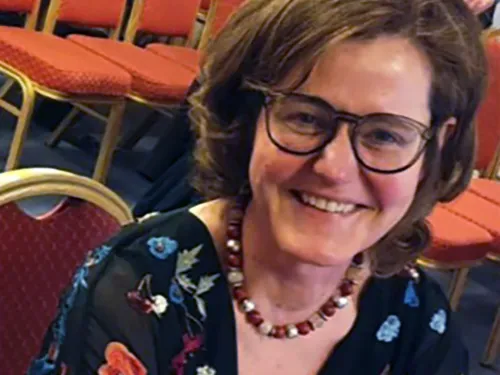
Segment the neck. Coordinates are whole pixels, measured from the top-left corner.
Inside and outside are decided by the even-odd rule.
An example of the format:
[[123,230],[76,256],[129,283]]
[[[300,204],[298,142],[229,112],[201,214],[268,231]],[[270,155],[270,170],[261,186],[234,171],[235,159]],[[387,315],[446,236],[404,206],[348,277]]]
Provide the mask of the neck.
[[335,293],[336,289],[344,277],[349,264],[341,264],[328,267],[323,267],[307,263],[295,257],[291,254],[279,248],[269,230],[270,226],[259,215],[251,201],[244,217],[242,242],[244,254],[244,271],[247,290],[251,297],[256,303],[262,313],[276,324],[279,324],[302,320],[316,311]]

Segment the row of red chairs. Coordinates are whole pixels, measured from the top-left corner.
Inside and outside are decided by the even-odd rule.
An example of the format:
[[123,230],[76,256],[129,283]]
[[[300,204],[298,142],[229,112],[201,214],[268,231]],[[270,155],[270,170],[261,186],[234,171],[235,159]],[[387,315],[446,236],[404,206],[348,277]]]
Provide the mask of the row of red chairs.
[[[0,107],[15,115],[18,119],[6,165],[7,171],[18,167],[24,142],[30,122],[35,100],[38,96],[71,103],[74,108],[60,125],[47,144],[56,146],[64,132],[81,112],[92,115],[106,124],[105,130],[93,176],[96,180],[105,181],[119,134],[126,102],[130,100],[146,105],[154,110],[162,112],[183,100],[188,88],[199,73],[201,51],[189,47],[201,0],[135,0],[129,17],[125,20],[126,10],[126,0],[109,0],[104,3],[100,0],[51,0],[43,24],[43,31],[35,31],[40,9],[40,0],[0,0],[0,11],[24,12],[28,14],[25,28],[0,27],[0,73],[7,77],[7,81],[0,90]],[[208,11],[207,22],[202,38],[202,48],[226,21],[241,0],[212,0]],[[109,39],[80,35],[72,35],[65,39],[52,35],[57,22],[109,30]],[[188,40],[187,46],[176,46],[154,43],[141,48],[133,44],[139,32],[157,36],[181,37]],[[23,98],[22,106],[18,108],[3,99],[16,82],[21,87]],[[108,113],[104,114],[93,108],[97,104],[108,107]],[[123,33],[125,40],[118,40]]]

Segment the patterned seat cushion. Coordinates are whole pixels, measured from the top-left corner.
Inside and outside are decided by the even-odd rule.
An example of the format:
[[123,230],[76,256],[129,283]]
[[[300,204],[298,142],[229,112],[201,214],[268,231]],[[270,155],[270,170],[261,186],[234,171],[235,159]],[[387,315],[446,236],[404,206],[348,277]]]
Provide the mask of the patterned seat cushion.
[[75,268],[82,263],[85,255],[88,251],[100,245],[120,229],[119,223],[106,212],[89,203],[76,200],[67,200],[51,212],[38,219],[32,218],[19,209],[16,204],[8,204],[0,207],[0,282],[3,290],[0,296],[0,364],[6,365],[1,374],[10,375],[24,374],[30,362],[39,352],[43,336],[50,322],[54,319],[60,293],[69,283]]
[[69,94],[108,96],[116,97],[125,95],[130,91],[131,77],[127,72],[110,63],[104,59],[66,40],[53,35],[30,31],[25,29],[0,26],[0,61],[21,72],[36,83],[49,89]]
[[144,98],[158,102],[175,102],[183,100],[189,87],[197,75],[191,70],[187,69],[180,65],[134,45],[130,43],[122,42],[117,42],[112,40],[79,35],[73,35],[68,38],[75,43],[85,48],[106,58],[124,69],[132,75],[132,92]]
[[462,217],[470,221],[488,231],[500,245],[500,206],[497,205],[488,200],[483,198],[472,192],[466,191],[451,202],[445,205],[446,209],[450,210]]
[[479,178],[473,180],[467,190],[495,204],[500,206],[500,181],[498,181],[487,179]]
[[155,53],[162,57],[166,58],[180,64],[185,67],[193,71],[197,76],[200,71],[200,65],[201,55],[200,51],[190,48],[179,46],[166,45],[161,43],[152,43],[147,46],[146,49]]
[[484,259],[487,253],[494,248],[495,244],[492,235],[482,228],[444,208],[443,205],[438,205],[428,218],[428,222],[432,235],[432,246],[424,252],[424,257],[434,261],[450,265],[460,265],[471,264]]

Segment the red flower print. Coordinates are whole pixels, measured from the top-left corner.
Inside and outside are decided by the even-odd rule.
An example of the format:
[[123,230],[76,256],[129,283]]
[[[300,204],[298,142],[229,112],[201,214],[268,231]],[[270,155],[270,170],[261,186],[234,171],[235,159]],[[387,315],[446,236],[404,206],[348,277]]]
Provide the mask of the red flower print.
[[106,347],[105,354],[106,364],[101,366],[98,371],[98,375],[147,375],[147,371],[143,364],[122,344],[117,342],[112,342]]

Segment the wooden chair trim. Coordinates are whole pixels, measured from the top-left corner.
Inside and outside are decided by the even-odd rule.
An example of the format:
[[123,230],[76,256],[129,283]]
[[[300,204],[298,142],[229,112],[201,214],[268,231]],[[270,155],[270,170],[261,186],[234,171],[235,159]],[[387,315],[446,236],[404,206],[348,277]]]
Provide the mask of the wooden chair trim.
[[68,172],[49,168],[29,168],[5,172],[0,175],[0,206],[9,203],[28,198],[50,195],[60,195],[85,200],[101,208],[112,215],[122,226],[133,222],[134,220],[132,213],[128,205],[115,193],[105,186],[94,180]]

